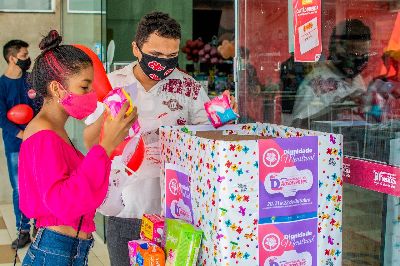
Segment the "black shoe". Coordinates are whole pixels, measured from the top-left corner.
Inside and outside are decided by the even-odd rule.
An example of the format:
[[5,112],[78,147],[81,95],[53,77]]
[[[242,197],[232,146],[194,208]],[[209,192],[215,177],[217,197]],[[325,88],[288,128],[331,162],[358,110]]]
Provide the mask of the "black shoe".
[[31,240],[29,232],[21,232],[19,241],[18,242],[18,238],[12,242],[11,248],[12,247],[14,249],[19,249],[24,247],[30,243],[31,243]]

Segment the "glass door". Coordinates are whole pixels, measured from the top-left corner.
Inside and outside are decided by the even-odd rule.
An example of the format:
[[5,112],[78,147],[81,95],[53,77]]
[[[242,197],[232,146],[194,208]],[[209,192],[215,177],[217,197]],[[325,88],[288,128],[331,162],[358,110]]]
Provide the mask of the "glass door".
[[[105,26],[103,27],[105,20],[105,4],[106,0],[81,1],[77,0],[67,0],[62,1],[61,18],[62,32],[63,40],[65,43],[85,45],[95,51],[105,64],[106,60],[105,49],[106,45],[104,32]],[[85,154],[87,151],[84,145],[83,138],[83,130],[85,126],[83,122],[72,118],[67,121],[66,127],[71,140],[78,149]],[[105,217],[98,213],[95,218],[96,228],[98,235],[105,241]]]
[[[400,54],[400,1],[338,0],[315,1],[311,0],[236,0],[236,88],[242,122],[258,122],[273,123],[321,131],[344,134],[344,152],[349,173],[345,179],[343,200],[343,265],[400,265],[400,220],[399,216],[400,174],[399,136],[400,126],[400,74],[399,70]],[[316,20],[306,21],[304,16],[315,13]],[[316,3],[317,9],[306,5],[311,2]]]

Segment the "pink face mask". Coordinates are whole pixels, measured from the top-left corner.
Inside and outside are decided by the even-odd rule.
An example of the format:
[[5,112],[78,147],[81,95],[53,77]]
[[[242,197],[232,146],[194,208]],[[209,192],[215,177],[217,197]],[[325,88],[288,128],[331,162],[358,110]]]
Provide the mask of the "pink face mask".
[[96,109],[97,105],[97,98],[96,93],[94,90],[90,92],[82,95],[75,94],[71,92],[64,98],[59,102],[64,108],[67,113],[71,116],[77,119],[81,120],[86,117],[93,113]]

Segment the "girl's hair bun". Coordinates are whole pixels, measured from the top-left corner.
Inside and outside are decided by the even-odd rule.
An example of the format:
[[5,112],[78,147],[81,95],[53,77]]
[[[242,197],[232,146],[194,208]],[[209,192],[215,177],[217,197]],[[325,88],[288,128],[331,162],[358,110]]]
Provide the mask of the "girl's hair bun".
[[62,38],[56,30],[51,30],[48,34],[48,35],[43,38],[40,43],[39,46],[43,53],[47,51],[51,50],[59,46],[62,41]]

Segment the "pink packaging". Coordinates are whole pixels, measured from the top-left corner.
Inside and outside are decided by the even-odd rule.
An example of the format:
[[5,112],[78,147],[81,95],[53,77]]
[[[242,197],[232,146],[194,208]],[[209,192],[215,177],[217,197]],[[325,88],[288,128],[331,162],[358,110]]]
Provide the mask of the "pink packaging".
[[141,230],[140,235],[141,239],[147,240],[159,245],[161,242],[163,236],[164,228],[164,218],[159,215],[153,214],[144,214],[142,220]]
[[204,106],[207,113],[209,119],[213,126],[216,128],[220,127],[232,121],[237,120],[238,116],[233,110],[230,105],[230,103],[229,99],[227,95],[221,95],[217,97],[216,97],[210,101],[205,103]]
[[[112,90],[111,90],[104,100],[103,102],[109,110],[112,117],[116,117],[123,105],[126,101],[129,101],[130,105],[125,115],[129,115],[133,110],[133,105],[130,97],[125,91],[123,88],[116,88]],[[132,127],[129,133],[129,137],[133,137],[134,135],[138,134],[140,130],[140,126],[138,120],[132,125]]]
[[130,265],[132,266],[136,265],[137,252],[138,248],[140,245],[149,243],[149,241],[143,240],[133,240],[128,242],[129,255],[130,261]]

